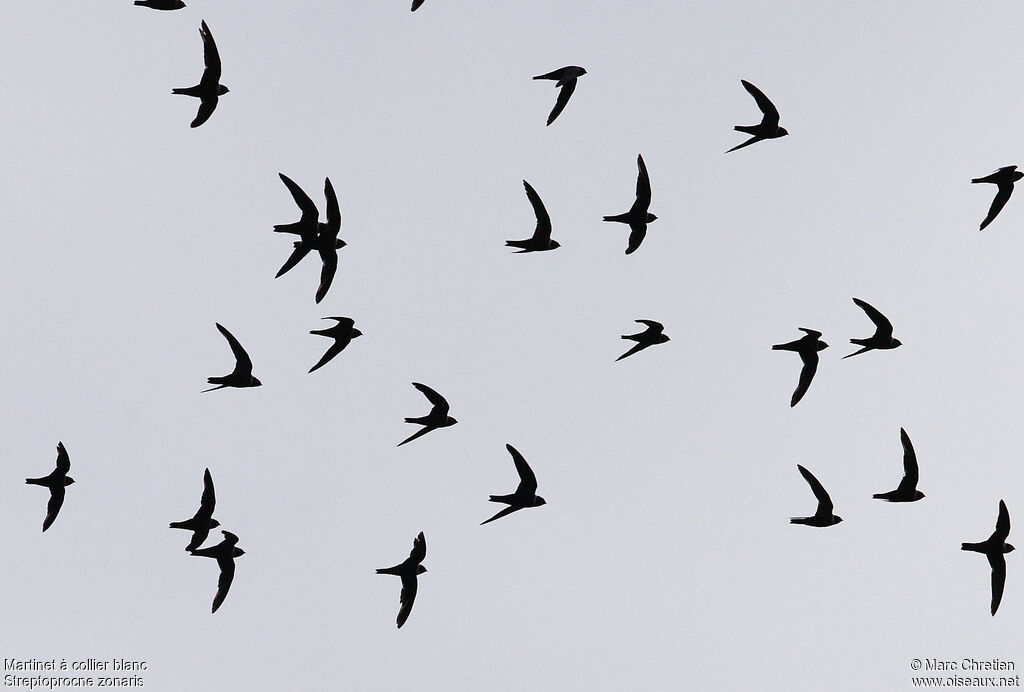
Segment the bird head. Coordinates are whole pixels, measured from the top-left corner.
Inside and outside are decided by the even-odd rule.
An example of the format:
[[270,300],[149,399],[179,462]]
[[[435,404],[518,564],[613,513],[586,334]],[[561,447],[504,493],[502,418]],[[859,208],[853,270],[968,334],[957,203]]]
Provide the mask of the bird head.
[[1004,547],[1004,553],[1008,553],[1013,551],[1015,549],[1013,545],[1005,542]]
[[541,506],[546,504],[546,500],[543,497],[539,496],[535,496],[533,504],[534,507]]
[[251,386],[255,387],[262,386],[262,382],[257,378],[255,377],[251,377]]
[[559,242],[554,240],[550,240],[549,243],[549,249],[555,249],[560,247],[560,243]]
[[230,92],[227,86],[223,85],[219,85],[218,90],[218,95],[223,95]]
[[426,567],[422,565],[418,565],[417,568],[417,575],[420,574],[427,572],[427,568]]
[[893,348],[894,348],[898,347],[902,345],[902,342],[899,340],[894,338],[890,341]]
[[651,213],[648,213],[646,218],[646,222],[649,223],[653,222],[653,221],[657,220],[657,216]]
[[785,136],[789,134],[786,128],[780,127],[779,127],[777,131],[777,136],[780,137]]
[[918,490],[916,490],[914,495],[914,499],[915,501],[921,499],[925,497],[924,493]]
[[839,516],[834,514],[833,519],[835,524],[839,523],[844,520]]
[[335,244],[335,249],[340,249],[346,246],[347,244],[346,242],[340,239],[336,239]]
[[453,425],[457,423],[456,419],[450,416],[448,416],[445,421],[446,425]]
[[220,522],[219,521],[215,519],[211,519],[209,525],[210,529],[216,528],[220,526]]
[[232,552],[232,557],[239,557],[245,555],[245,551],[243,549],[239,548],[235,547]]
[[355,338],[359,336],[364,335],[363,334],[359,329],[353,328],[351,332],[351,338]]
[[819,340],[818,340],[816,344],[816,349],[817,351],[821,351],[825,349],[829,346],[826,342]]
[[74,483],[74,479],[68,476],[66,476],[64,480],[64,486],[68,486]]

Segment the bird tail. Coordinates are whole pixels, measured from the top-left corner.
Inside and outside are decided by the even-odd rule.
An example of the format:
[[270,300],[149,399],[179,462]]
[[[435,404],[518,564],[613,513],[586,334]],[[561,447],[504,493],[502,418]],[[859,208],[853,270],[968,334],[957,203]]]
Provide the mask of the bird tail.
[[968,551],[981,552],[985,551],[980,550],[978,544],[964,542],[961,546],[961,550]]
[[44,478],[26,478],[26,484],[31,484],[45,486],[46,484]]
[[411,417],[407,417],[403,419],[407,423],[420,424],[424,424],[423,418]]
[[603,219],[604,221],[621,222],[626,222],[627,214],[619,214],[621,215],[608,216],[604,216]]
[[169,528],[174,528],[183,529],[188,528],[185,526],[185,522],[172,522],[169,524]]
[[526,249],[528,241],[524,240],[509,240],[505,242],[507,247],[513,247]]
[[512,499],[515,495],[489,495],[489,501],[510,504]]
[[757,135],[757,126],[746,126],[738,125],[734,127],[734,131],[739,131],[748,134],[753,135]]
[[400,575],[395,566],[390,568],[381,568],[377,569],[375,573],[379,574]]
[[801,524],[805,525],[809,523],[809,518],[803,517],[790,517],[790,524]]
[[191,87],[187,88],[172,88],[172,94],[184,95],[193,96],[198,96],[197,91],[197,87]]

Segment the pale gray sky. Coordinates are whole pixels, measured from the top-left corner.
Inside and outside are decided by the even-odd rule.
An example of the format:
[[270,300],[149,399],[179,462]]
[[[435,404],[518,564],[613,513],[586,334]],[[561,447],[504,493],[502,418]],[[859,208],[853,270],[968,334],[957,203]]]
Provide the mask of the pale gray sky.
[[[989,566],[958,547],[990,535],[1002,497],[1013,519],[1023,512],[1021,455],[1024,198],[1014,197],[990,228],[977,232],[996,189],[968,182],[1021,156],[1020,3],[605,2],[429,0],[413,15],[407,2],[204,2],[167,14],[118,2],[10,1],[0,31],[6,101],[0,138],[8,172],[0,188],[4,452],[7,549],[0,563],[0,655],[6,658],[145,659],[147,690],[482,689],[911,690],[911,658],[1021,659],[1024,558],[1010,554],[1005,597],[995,619],[989,615]],[[323,178],[329,175],[340,197],[345,247],[331,294],[317,307],[315,258],[274,280],[292,246],[270,229],[299,215],[277,172],[289,174],[323,209]],[[245,550],[226,604],[211,616],[217,565],[184,554],[187,534],[166,528],[197,508],[205,466],[217,485],[217,516]],[[169,92],[196,83],[202,72],[201,18],[219,45],[228,93],[205,126],[189,130],[198,102]],[[627,230],[600,220],[632,204],[638,152],[650,170],[655,221],[640,251],[624,257]],[[549,504],[479,527],[496,509],[487,495],[512,492],[518,480],[504,445],[512,442],[532,464]],[[409,623],[396,631],[399,580],[372,572],[405,559],[419,530],[427,535],[427,567]],[[58,439],[68,447],[76,481],[53,528],[40,535],[47,493],[22,481],[51,471]],[[769,347],[799,337],[798,326],[820,329],[829,345],[805,400],[790,410],[800,359]],[[228,373],[232,355],[213,322],[227,326],[250,352],[263,388],[200,394],[207,376]],[[754,82],[776,103],[791,136],[723,155],[760,116],[739,79]],[[544,198],[560,250],[520,257],[502,246],[534,229],[522,178]],[[921,463],[921,503],[894,506],[870,499],[901,478],[900,426],[910,432]],[[850,297],[866,299],[893,320],[902,349],[840,360],[872,326]],[[306,374],[328,343],[308,334],[327,315],[350,315],[365,334],[320,372]],[[429,406],[409,382],[422,381],[447,396],[459,424],[395,449]],[[805,464],[830,491],[843,524],[821,531],[787,524],[815,507],[795,464]],[[557,90],[529,77],[566,65],[588,69],[563,114],[545,128]],[[615,364],[638,317],[661,320],[672,341]]]

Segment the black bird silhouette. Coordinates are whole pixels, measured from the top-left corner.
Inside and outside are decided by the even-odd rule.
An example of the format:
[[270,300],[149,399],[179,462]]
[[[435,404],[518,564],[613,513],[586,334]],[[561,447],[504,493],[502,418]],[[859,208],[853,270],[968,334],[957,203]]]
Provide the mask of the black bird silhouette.
[[291,224],[275,225],[274,231],[300,235],[300,240],[293,243],[294,249],[291,255],[275,276],[277,279],[297,264],[313,249],[317,250],[322,260],[321,279],[314,301],[319,304],[326,295],[334,279],[338,262],[337,250],[345,246],[346,242],[338,238],[341,226],[340,206],[334,189],[329,178],[325,178],[324,192],[326,200],[327,223],[318,222],[319,213],[315,205],[299,186],[283,174],[278,174],[290,191],[302,214],[299,221]]
[[216,612],[225,599],[232,583],[235,571],[235,564],[234,559],[245,554],[245,551],[240,548],[236,547],[239,539],[236,535],[226,530],[221,530],[224,538],[219,544],[205,548],[190,550],[191,555],[213,558],[217,560],[220,571],[218,582],[218,589],[212,604],[212,613]]
[[219,385],[202,391],[203,393],[227,387],[245,388],[262,386],[260,380],[252,376],[252,363],[248,355],[236,338],[225,328],[218,323],[214,323],[218,329],[228,342],[234,355],[236,362],[234,370],[227,375],[218,377],[208,377],[208,383]]
[[795,406],[805,394],[815,374],[819,360],[818,352],[827,348],[828,344],[818,339],[822,334],[817,331],[804,328],[798,330],[805,332],[805,336],[799,339],[785,344],[773,345],[771,349],[794,351],[800,354],[803,365],[797,387],[791,398],[791,407]]
[[400,576],[402,583],[400,601],[401,607],[397,617],[397,627],[401,628],[408,618],[413,606],[418,586],[418,575],[428,571],[421,563],[425,559],[426,547],[424,535],[421,531],[414,540],[413,547],[408,558],[401,563],[389,568],[381,568],[376,570],[376,574],[386,574]]
[[322,317],[337,321],[334,326],[321,330],[312,330],[309,334],[325,336],[334,339],[333,343],[317,363],[308,371],[311,373],[323,366],[345,349],[352,339],[362,335],[359,329],[354,328],[354,320],[347,317]]
[[217,106],[219,97],[229,92],[228,87],[219,83],[221,76],[221,61],[216,45],[207,25],[204,19],[201,24],[200,32],[204,45],[205,69],[199,85],[187,88],[172,88],[172,93],[200,98],[201,102],[195,119],[191,122],[190,127],[197,128],[208,120]]
[[556,103],[549,115],[546,124],[551,125],[565,107],[576,87],[578,78],[588,73],[584,68],[577,66],[567,66],[545,74],[533,77],[534,80],[543,79],[556,81],[556,87],[560,88]]
[[991,603],[991,615],[995,615],[998,608],[1003,594],[1006,576],[1006,567],[1005,554],[1015,550],[1014,546],[1006,542],[1010,529],[1010,522],[1007,508],[1003,500],[1000,500],[999,509],[995,530],[986,541],[979,543],[962,543],[961,550],[982,553],[986,555],[992,570],[991,577],[992,598]]
[[748,126],[735,125],[734,130],[753,135],[750,139],[730,149],[726,153],[738,150],[762,140],[782,137],[788,135],[788,130],[779,126],[780,114],[772,102],[755,86],[745,80],[741,80],[742,85],[755,100],[763,115],[762,121],[758,125]]
[[546,504],[546,499],[536,494],[538,483],[534,473],[521,453],[509,444],[506,444],[506,448],[511,455],[520,478],[520,482],[515,492],[508,495],[489,495],[489,501],[510,505],[485,521],[481,525],[489,523],[521,509],[531,507],[536,507]]
[[790,517],[790,524],[800,524],[818,527],[827,527],[841,522],[842,518],[833,514],[833,503],[828,493],[814,475],[809,472],[806,468],[798,464],[799,471],[809,485],[818,502],[817,510],[812,517]]
[[539,196],[531,185],[525,179],[523,182],[528,198],[531,203],[537,220],[537,224],[532,237],[524,240],[506,240],[506,246],[521,248],[516,254],[527,252],[552,250],[561,247],[559,243],[551,239],[552,228],[550,218]]
[[70,458],[62,442],[58,442],[57,451],[56,468],[46,476],[38,478],[26,478],[26,484],[40,485],[48,488],[50,492],[50,498],[47,504],[47,513],[42,526],[42,531],[45,532],[54,522],[60,510],[65,498],[65,488],[76,481],[67,474],[70,469]]
[[212,517],[215,506],[215,492],[211,474],[207,467],[204,474],[204,488],[201,498],[201,505],[192,518],[184,521],[170,523],[169,528],[183,529],[192,531],[193,535],[185,550],[190,552],[201,546],[208,536],[211,529],[220,526],[220,522]]
[[135,0],[134,5],[148,7],[157,10],[174,10],[186,7],[185,3],[181,0]]
[[980,225],[979,230],[982,230],[993,221],[1008,201],[1014,188],[1014,183],[1024,177],[1024,173],[1017,171],[1017,166],[1013,165],[1000,168],[988,176],[972,179],[971,183],[992,183],[998,186],[997,193],[991,205],[987,215]]
[[648,211],[651,201],[651,187],[648,173],[642,155],[638,155],[637,163],[638,167],[638,175],[636,189],[636,199],[629,211],[625,213],[613,216],[604,216],[602,220],[628,224],[631,230],[628,245],[625,254],[629,255],[639,248],[646,235],[648,224],[656,220],[656,216]]
[[900,433],[904,454],[903,459],[904,475],[896,489],[888,492],[874,494],[873,498],[880,499],[890,502],[914,502],[926,496],[916,489],[919,478],[919,469],[915,451],[908,435],[902,427]]
[[424,0],[413,0],[411,8],[411,11],[415,11],[426,1]]
[[413,386],[425,395],[433,406],[432,410],[425,416],[417,418],[405,418],[405,422],[421,425],[423,428],[398,444],[399,447],[420,437],[435,429],[451,426],[457,423],[456,419],[448,415],[450,407],[446,399],[428,386],[413,382]]
[[662,324],[656,321],[652,320],[639,319],[634,322],[646,325],[647,329],[645,331],[631,335],[624,335],[620,338],[638,342],[630,350],[620,356],[616,361],[621,360],[638,352],[650,346],[667,342],[671,339],[662,332],[664,328]]
[[871,337],[864,339],[851,339],[850,343],[861,346],[861,349],[842,358],[844,359],[872,350],[881,350],[894,349],[902,345],[901,341],[892,337],[893,327],[890,321],[874,307],[861,299],[853,298],[853,302],[863,309],[876,328],[875,332]]

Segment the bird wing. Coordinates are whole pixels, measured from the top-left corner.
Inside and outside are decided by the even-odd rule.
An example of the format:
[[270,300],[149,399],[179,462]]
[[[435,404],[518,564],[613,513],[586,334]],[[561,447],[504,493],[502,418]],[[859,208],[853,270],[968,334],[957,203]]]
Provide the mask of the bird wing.
[[822,333],[818,331],[802,327],[797,329],[804,332],[808,335],[813,336],[816,340],[822,336]]
[[325,178],[325,183],[324,192],[326,200],[327,231],[326,236],[333,239],[337,239],[341,226],[341,214],[337,196],[329,178]]
[[740,144],[733,147],[726,151],[725,153],[730,153],[734,151],[738,150],[763,140],[765,138],[759,135],[755,135]]
[[423,4],[425,0],[413,0],[411,8],[411,11],[416,11]]
[[308,372],[311,373],[325,365],[341,352],[344,349],[348,342],[343,342],[336,340],[328,349],[319,360]]
[[521,453],[509,444],[506,444],[506,448],[511,455],[520,478],[520,483],[517,490],[517,494],[521,492],[535,493],[538,485],[536,477],[534,473]]
[[326,295],[330,288],[336,272],[338,263],[338,254],[336,248],[320,248],[319,253],[322,260],[322,265],[320,283],[315,298],[315,303],[320,303]]
[[616,361],[617,362],[630,356],[648,347],[651,344],[645,343],[638,343],[635,345],[626,352],[617,358]]
[[652,192],[648,172],[644,161],[642,155],[638,155],[637,163],[638,167],[638,173],[636,189],[636,200],[631,211],[642,212],[645,216],[650,205]]
[[1004,501],[1000,499],[999,512],[995,530],[989,540],[994,540],[1001,543],[1005,541],[1009,534],[1010,530],[1010,521],[1008,511]]
[[66,474],[70,469],[70,459],[66,449],[62,442],[58,442],[57,449],[56,470],[62,474]]
[[397,617],[397,625],[400,629],[408,618],[411,612],[417,592],[418,584],[418,580],[416,574],[401,574],[402,587],[400,595],[400,599],[401,607]]
[[986,217],[981,224],[979,230],[982,230],[993,221],[1008,201],[1012,193],[1014,187],[1013,182],[999,182],[998,189]]
[[316,228],[319,217],[319,212],[315,204],[311,199],[296,183],[283,173],[279,173],[279,177],[289,190],[295,202],[300,209],[302,214],[300,220],[301,227],[300,234],[305,241],[310,232],[315,239],[316,232]]
[[780,119],[780,115],[777,109],[764,93],[751,83],[745,80],[741,80],[742,85],[755,100],[759,108],[763,114],[762,124],[770,124],[777,127]]
[[431,425],[425,425],[422,428],[401,442],[396,446],[400,447],[438,428]]
[[426,546],[424,533],[421,531],[413,542],[413,546],[408,559],[412,564],[420,564],[425,559],[426,553]]
[[655,332],[662,332],[664,328],[662,323],[652,320],[643,319],[639,319],[634,322],[647,326],[651,330]]
[[795,406],[805,394],[810,385],[816,371],[819,358],[817,352],[807,353],[801,350],[800,354],[803,361],[803,366],[799,378],[798,385],[791,398],[791,407]]
[[577,81],[575,77],[564,82],[560,89],[554,106],[547,119],[547,125],[551,125],[565,107],[576,87]]
[[204,474],[204,489],[201,498],[200,510],[197,512],[197,516],[204,516],[208,519],[211,518],[215,508],[215,491],[211,473],[207,467]]
[[826,514],[831,515],[834,509],[833,504],[829,495],[822,485],[811,472],[801,465],[798,464],[798,468],[801,474],[809,485],[818,502],[818,509],[816,514]]
[[300,262],[311,250],[307,247],[303,246],[295,248],[289,257],[279,270],[275,276],[277,278],[283,275]]
[[51,495],[47,505],[47,514],[43,522],[42,531],[46,531],[53,523],[57,517],[63,503],[65,496],[65,486],[61,485],[49,487]]
[[449,404],[445,398],[428,386],[413,382],[413,386],[425,395],[434,408],[438,410],[438,416],[442,415],[447,416],[450,408]]
[[525,179],[523,182],[527,196],[533,208],[537,220],[537,224],[533,236],[533,240],[545,239],[550,240],[552,229],[550,218],[540,197],[534,189]]
[[639,248],[646,236],[647,230],[647,222],[641,222],[639,223],[630,223],[631,232],[629,236],[627,248],[625,254],[630,255]]
[[481,526],[494,521],[523,508],[522,506],[510,505],[496,513],[495,515],[481,523]]
[[915,451],[908,435],[905,430],[901,427],[901,440],[904,452],[903,462],[904,466],[904,476],[900,483],[898,490],[902,490],[908,492],[916,488],[919,478],[919,469]]
[[202,98],[196,116],[190,124],[190,128],[195,128],[200,126],[206,122],[212,115],[219,100],[216,97],[212,98]]
[[225,328],[220,323],[215,323],[218,329],[226,339],[230,346],[236,360],[236,365],[233,374],[247,374],[251,375],[253,365],[247,353],[235,337]]
[[994,616],[1001,601],[1004,589],[1006,576],[1006,567],[1005,556],[1001,553],[986,553],[992,570],[991,575],[992,598],[991,603],[991,614]]
[[862,308],[869,318],[876,325],[876,334],[891,337],[893,329],[891,322],[879,311],[865,301],[857,298],[853,298],[854,303],[861,308]]
[[213,37],[204,19],[201,23],[200,33],[204,44],[204,60],[206,68],[203,75],[201,82],[215,89],[219,82],[222,70],[221,61],[218,50]]
[[235,571],[235,565],[233,557],[226,557],[218,556],[217,561],[220,568],[220,574],[218,580],[218,588],[212,606],[212,612],[216,612],[225,599],[232,583]]

